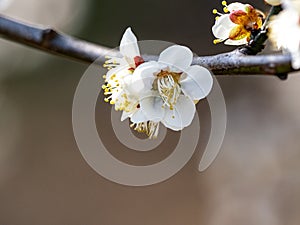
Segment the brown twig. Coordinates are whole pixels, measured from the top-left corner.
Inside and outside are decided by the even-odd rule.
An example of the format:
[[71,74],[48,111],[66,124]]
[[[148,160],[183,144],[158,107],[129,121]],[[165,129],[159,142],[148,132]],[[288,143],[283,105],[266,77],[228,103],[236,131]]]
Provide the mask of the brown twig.
[[[0,16],[0,34],[3,38],[32,47],[47,52],[87,63],[91,63],[96,61],[103,63],[104,57],[109,52],[117,55],[109,48],[81,40],[56,31],[52,28],[42,27],[27,24],[8,18],[4,16]],[[294,71],[291,66],[291,57],[288,55],[271,55],[249,56],[239,50],[235,50],[235,51],[212,56],[195,57],[192,64],[206,66],[216,75],[253,75],[257,74],[268,75],[276,75],[280,76]],[[144,58],[148,60],[154,59],[158,56],[149,56],[145,55]]]

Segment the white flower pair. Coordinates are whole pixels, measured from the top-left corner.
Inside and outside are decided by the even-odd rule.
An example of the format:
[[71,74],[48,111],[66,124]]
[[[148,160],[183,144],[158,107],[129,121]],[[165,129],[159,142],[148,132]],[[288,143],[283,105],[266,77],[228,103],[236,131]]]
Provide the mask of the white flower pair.
[[121,121],[129,117],[132,123],[132,127],[139,132],[145,133],[151,138],[157,136],[160,122],[166,127],[176,131],[181,130],[190,125],[194,117],[196,109],[195,104],[201,99],[206,97],[209,93],[212,87],[213,81],[211,74],[206,68],[196,65],[192,65],[193,54],[189,48],[178,45],[174,45],[164,50],[160,55],[157,61],[144,62],[141,56],[136,38],[129,27],[124,34],[120,44],[120,51],[123,57],[119,58],[113,57],[106,62],[105,66],[110,69],[106,75],[106,85],[103,84],[104,94],[108,96],[105,101],[115,105],[115,109],[123,111]]

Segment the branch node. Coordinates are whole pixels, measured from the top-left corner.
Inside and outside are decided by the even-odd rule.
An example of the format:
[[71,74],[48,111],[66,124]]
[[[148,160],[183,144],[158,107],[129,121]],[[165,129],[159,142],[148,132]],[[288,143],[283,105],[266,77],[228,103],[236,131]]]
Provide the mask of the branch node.
[[58,35],[58,33],[52,28],[47,28],[43,30],[41,37],[41,44],[44,46],[48,46],[50,41]]
[[288,79],[288,74],[287,73],[283,73],[281,74],[277,74],[277,77],[281,80],[283,81]]

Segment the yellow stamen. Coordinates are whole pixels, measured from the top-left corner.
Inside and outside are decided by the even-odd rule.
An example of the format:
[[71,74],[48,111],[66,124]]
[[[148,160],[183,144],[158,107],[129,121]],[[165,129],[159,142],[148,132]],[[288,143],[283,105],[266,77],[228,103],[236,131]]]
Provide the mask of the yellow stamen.
[[225,6],[227,6],[227,2],[226,1],[222,1],[222,5]]
[[217,9],[213,9],[212,13],[215,14],[219,13],[218,12]]
[[229,11],[227,7],[224,7],[223,10],[225,13],[228,13]]
[[222,42],[223,41],[219,39],[215,39],[213,42],[214,44],[218,44]]

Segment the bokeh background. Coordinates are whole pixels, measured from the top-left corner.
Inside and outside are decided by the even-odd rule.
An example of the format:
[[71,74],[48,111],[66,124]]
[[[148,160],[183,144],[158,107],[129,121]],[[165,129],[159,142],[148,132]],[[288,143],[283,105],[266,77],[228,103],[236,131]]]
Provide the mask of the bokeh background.
[[[65,224],[80,225],[84,224],[127,225],[200,225],[250,225],[281,224],[298,225],[300,221],[300,138],[300,109],[299,96],[300,74],[291,74],[287,81],[281,81],[275,77],[255,76],[224,76],[218,78],[226,100],[228,115],[227,133],[220,154],[209,169],[202,173],[197,172],[198,164],[209,134],[210,120],[207,102],[203,100],[197,106],[202,126],[200,141],[193,158],[181,171],[169,180],[152,186],[135,188],[118,185],[101,177],[89,167],[82,157],[73,137],[71,117],[73,96],[77,85],[88,65],[51,55],[0,39],[0,224],[9,225],[56,225]],[[2,8],[2,13],[29,22],[53,26],[63,32],[97,43],[113,47],[117,46],[124,30],[130,25],[141,40],[163,40],[189,46],[197,55],[209,55],[231,50],[231,47],[212,44],[211,26],[214,22],[213,8],[221,9],[221,2],[216,0],[207,1],[185,0],[162,1],[158,0],[105,1],[101,0],[25,0],[13,0],[7,9]],[[103,103],[99,97],[97,120],[99,132],[111,147],[112,154],[121,159],[139,164],[154,162],[167,156],[176,142],[179,134],[168,133],[168,142],[163,144],[161,148],[149,153],[139,154],[125,149],[117,141],[107,120],[111,107]],[[268,7],[262,1],[247,1],[267,12]]]

